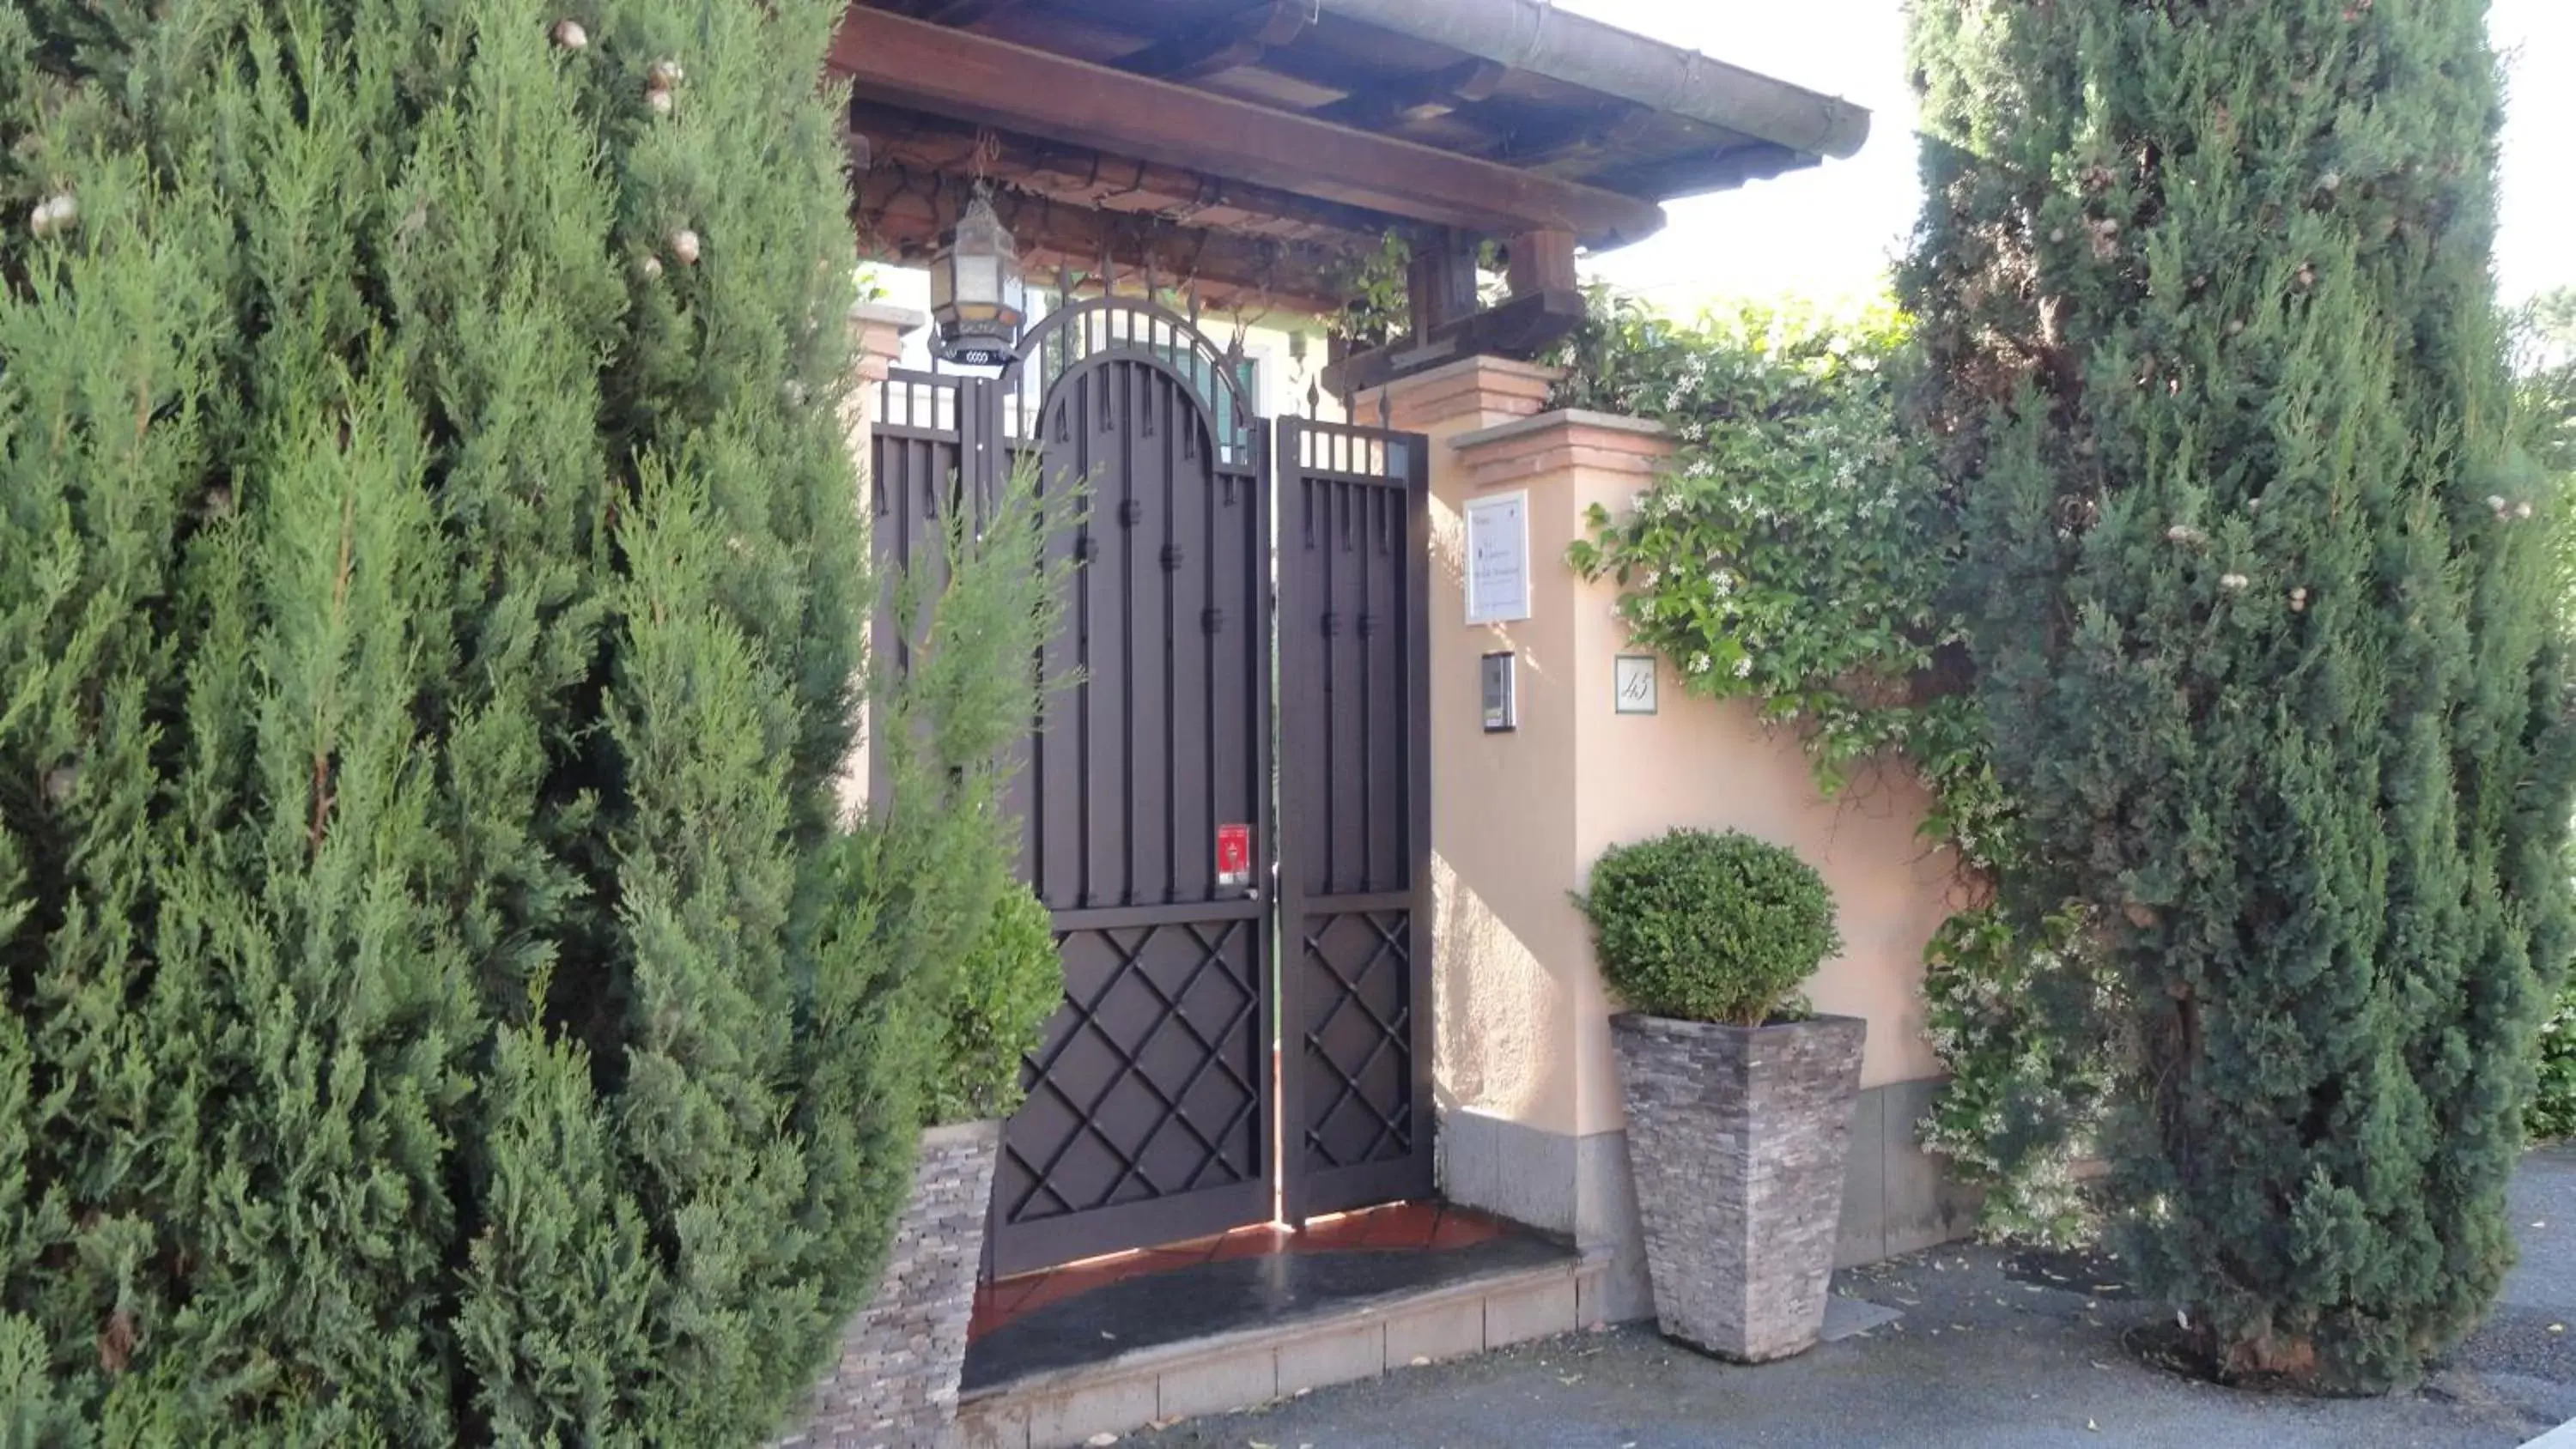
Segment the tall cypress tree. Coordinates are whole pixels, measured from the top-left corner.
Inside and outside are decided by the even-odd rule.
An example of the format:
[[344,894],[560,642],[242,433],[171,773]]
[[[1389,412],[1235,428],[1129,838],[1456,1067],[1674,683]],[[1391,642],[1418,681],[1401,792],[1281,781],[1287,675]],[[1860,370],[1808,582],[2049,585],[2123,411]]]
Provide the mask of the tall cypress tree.
[[961,543],[951,665],[999,681],[979,694],[880,700],[909,790],[853,829],[833,789],[852,744],[869,590],[843,419],[853,264],[835,97],[817,86],[838,0],[38,0],[0,20],[0,754],[0,1438],[131,1443],[756,1442],[793,1399],[874,1277],[908,1167],[934,969],[977,931],[1004,848],[988,799],[991,746],[1024,721],[1040,574],[1012,526]]
[[2514,454],[2489,259],[2500,89],[2479,0],[1969,0],[1916,7],[1912,43],[1925,108],[1927,213],[1903,283],[1934,363],[1927,407],[1967,506],[1979,699],[2041,863],[2032,904],[2083,902],[2091,951],[2124,1007],[2127,1093],[2115,1191],[2151,1288],[2169,1297],[2221,1369],[2362,1390],[2404,1382],[2486,1311],[2513,1253],[2504,1210],[2536,1024],[2571,947],[2564,845],[2575,776],[2549,558],[2555,500]]

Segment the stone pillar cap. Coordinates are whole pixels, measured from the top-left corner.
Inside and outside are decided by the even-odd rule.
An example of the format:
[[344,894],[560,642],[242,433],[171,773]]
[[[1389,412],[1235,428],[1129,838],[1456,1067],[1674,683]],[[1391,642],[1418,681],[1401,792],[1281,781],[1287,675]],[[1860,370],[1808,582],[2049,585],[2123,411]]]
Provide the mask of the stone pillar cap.
[[1669,428],[1658,420],[1580,409],[1558,409],[1455,435],[1449,442],[1454,449],[1464,450],[1538,433],[1553,428],[1588,428],[1660,439],[1669,435]]

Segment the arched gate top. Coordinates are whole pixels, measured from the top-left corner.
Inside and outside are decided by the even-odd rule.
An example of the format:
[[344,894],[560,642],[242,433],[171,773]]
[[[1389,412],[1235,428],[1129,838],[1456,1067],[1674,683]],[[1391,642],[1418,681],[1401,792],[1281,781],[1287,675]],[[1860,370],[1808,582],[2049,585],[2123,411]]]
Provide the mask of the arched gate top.
[[1039,412],[1056,384],[1090,363],[1124,357],[1157,365],[1184,386],[1209,422],[1223,460],[1239,464],[1251,461],[1260,420],[1258,402],[1243,385],[1242,365],[1246,359],[1239,346],[1220,349],[1185,317],[1156,303],[1137,298],[1107,297],[1087,300],[1046,314],[1025,335],[1015,360],[1004,367],[998,382],[1004,395],[1030,398]]

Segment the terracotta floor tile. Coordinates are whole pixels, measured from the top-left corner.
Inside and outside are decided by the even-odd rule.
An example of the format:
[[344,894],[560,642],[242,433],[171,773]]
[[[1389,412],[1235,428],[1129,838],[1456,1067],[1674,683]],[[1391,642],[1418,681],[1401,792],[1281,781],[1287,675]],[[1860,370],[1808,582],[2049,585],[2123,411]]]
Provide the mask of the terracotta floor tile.
[[[1573,1263],[1572,1249],[1522,1233],[1444,1253],[1410,1253],[1400,1250],[1316,1252],[1310,1240],[1422,1231],[1455,1236],[1474,1230],[1472,1219],[1451,1220],[1433,1209],[1371,1221],[1365,1217],[1320,1224],[1313,1236],[1260,1232],[1231,1235],[1216,1251],[1243,1256],[1176,1271],[1142,1273],[1012,1319],[979,1338],[969,1352],[964,1382],[968,1390],[1097,1363],[1139,1350],[1209,1338],[1257,1325],[1290,1323],[1393,1292],[1422,1292],[1430,1285],[1465,1282],[1482,1273]],[[1040,1292],[1063,1292],[1102,1275],[1082,1274],[1056,1279]],[[1279,1250],[1251,1255],[1261,1245]]]
[[1233,1234],[1218,1234],[1171,1246],[1167,1251],[1185,1255],[1194,1263],[1214,1260]]
[[1268,1256],[1291,1250],[1298,1238],[1295,1234],[1264,1225],[1240,1230],[1226,1235],[1215,1244],[1208,1257],[1211,1262],[1230,1261],[1243,1258]]
[[1427,1246],[1439,1219],[1435,1205],[1404,1203],[1376,1209],[1366,1215],[1367,1229],[1362,1245],[1373,1249],[1396,1250],[1419,1250]]
[[1363,1218],[1347,1216],[1332,1221],[1308,1227],[1296,1235],[1294,1250],[1299,1252],[1340,1251],[1364,1246],[1370,1226]]
[[1103,1271],[1096,1267],[1053,1271],[1014,1307],[1014,1316],[1024,1315],[1044,1306],[1070,1298],[1117,1280],[1120,1275]]
[[1110,1285],[1145,1276],[1185,1274],[1209,1264],[1277,1256],[1361,1251],[1395,1253],[1453,1251],[1514,1236],[1514,1229],[1489,1215],[1432,1201],[1393,1204],[1339,1215],[1298,1230],[1264,1224],[1070,1267],[1034,1272],[978,1287],[969,1338],[980,1339],[1038,1311]]
[[1445,1250],[1491,1240],[1503,1236],[1506,1231],[1497,1221],[1483,1215],[1453,1208],[1444,1210],[1427,1246],[1433,1250]]

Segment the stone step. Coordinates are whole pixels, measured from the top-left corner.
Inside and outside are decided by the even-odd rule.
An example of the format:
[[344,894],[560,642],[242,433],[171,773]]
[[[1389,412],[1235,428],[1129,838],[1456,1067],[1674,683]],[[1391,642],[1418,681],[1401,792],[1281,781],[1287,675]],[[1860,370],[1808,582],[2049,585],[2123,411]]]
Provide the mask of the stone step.
[[1457,1358],[1599,1324],[1607,1255],[1589,1255],[1537,1267],[1505,1269],[1416,1291],[1392,1294],[1281,1323],[1258,1325],[1195,1341],[1147,1348],[1080,1367],[1036,1374],[970,1391],[961,1397],[958,1416],[960,1449],[1073,1449],[1103,1434],[1119,1435],[1176,1420],[1250,1408],[1316,1388],[1375,1377],[1416,1364]]

